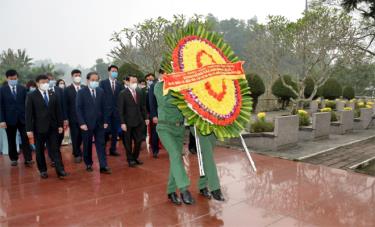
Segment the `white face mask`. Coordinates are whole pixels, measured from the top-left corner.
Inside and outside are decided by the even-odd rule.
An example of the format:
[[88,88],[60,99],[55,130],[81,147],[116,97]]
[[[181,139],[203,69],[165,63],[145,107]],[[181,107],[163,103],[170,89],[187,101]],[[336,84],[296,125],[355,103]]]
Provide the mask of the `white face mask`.
[[65,84],[59,84],[59,87],[63,89],[65,88]]
[[79,84],[81,81],[81,77],[77,76],[75,77],[73,77],[73,81],[74,83]]
[[137,88],[137,83],[132,83],[131,85],[130,83],[130,88],[134,90]]
[[39,85],[39,88],[43,91],[47,91],[49,88],[49,83],[43,83]]

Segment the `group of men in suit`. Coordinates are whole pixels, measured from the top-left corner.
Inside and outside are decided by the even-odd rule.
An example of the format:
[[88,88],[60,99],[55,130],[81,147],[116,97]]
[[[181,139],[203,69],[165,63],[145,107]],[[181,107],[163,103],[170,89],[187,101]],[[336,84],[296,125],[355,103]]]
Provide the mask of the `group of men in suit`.
[[120,155],[116,148],[119,132],[123,142],[129,167],[135,167],[142,164],[139,155],[142,142],[144,138],[142,134],[144,128],[149,122],[146,109],[146,95],[137,87],[137,77],[130,75],[129,83],[126,87],[117,81],[118,73],[118,67],[112,64],[108,69],[108,78],[100,81],[100,76],[95,71],[87,74],[87,86],[81,84],[82,80],[81,71],[75,69],[71,73],[73,83],[64,90],[54,85],[55,81],[51,74],[41,75],[36,78],[37,89],[27,94],[26,88],[18,83],[18,73],[14,70],[6,71],[7,84],[0,88],[0,127],[6,128],[9,145],[9,155],[12,166],[16,166],[18,162],[18,155],[16,145],[16,131],[20,132],[22,143],[22,149],[26,167],[33,164],[30,146],[30,141],[35,141],[36,160],[40,175],[43,179],[48,177],[46,159],[44,154],[45,146],[47,146],[48,154],[51,160],[51,166],[55,167],[58,178],[64,178],[69,174],[65,172],[60,150],[64,129],[69,126],[71,135],[72,148],[75,163],[85,162],[87,172],[93,171],[92,146],[94,140],[101,173],[110,174],[111,170],[108,165],[105,151],[106,141],[110,141],[109,155],[116,156]]

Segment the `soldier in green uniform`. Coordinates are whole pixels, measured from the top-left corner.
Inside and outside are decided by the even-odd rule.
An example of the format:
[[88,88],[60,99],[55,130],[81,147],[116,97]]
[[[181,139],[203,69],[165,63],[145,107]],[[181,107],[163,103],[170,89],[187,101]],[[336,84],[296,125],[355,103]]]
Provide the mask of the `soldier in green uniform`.
[[158,82],[154,88],[154,93],[157,103],[157,110],[158,120],[156,129],[162,143],[169,155],[170,165],[170,169],[167,193],[169,198],[173,204],[181,205],[181,201],[176,192],[178,188],[181,195],[181,198],[184,203],[189,205],[195,203],[188,189],[190,185],[190,181],[184,168],[182,156],[185,131],[184,122],[184,118],[178,107],[171,103],[174,99],[169,92],[165,97],[163,94],[163,82]]
[[[198,129],[197,132],[201,149],[203,166],[204,171],[205,175],[199,179],[198,187],[200,194],[209,199],[211,199],[211,195],[216,200],[221,201],[225,201],[221,191],[219,178],[217,172],[217,168],[214,160],[213,153],[214,148],[216,143],[216,137],[213,133],[205,136],[201,134]],[[191,133],[195,136],[194,127],[190,127]]]

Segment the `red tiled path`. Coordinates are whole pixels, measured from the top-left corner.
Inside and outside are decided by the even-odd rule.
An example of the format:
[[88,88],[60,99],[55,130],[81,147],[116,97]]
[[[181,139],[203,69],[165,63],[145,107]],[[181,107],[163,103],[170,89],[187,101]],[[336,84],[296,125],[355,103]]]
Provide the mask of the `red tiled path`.
[[94,173],[86,173],[83,164],[74,164],[70,154],[70,147],[64,148],[63,157],[67,171],[71,173],[70,177],[64,180],[58,180],[50,167],[49,172],[50,178],[44,181],[39,178],[35,165],[31,170],[22,166],[11,168],[8,157],[0,155],[0,226],[149,226],[169,226],[173,225],[194,226],[352,226],[375,226],[375,178],[363,175],[330,168],[272,158],[253,154],[258,170],[257,174],[253,172],[245,155],[239,151],[217,148],[215,154],[223,192],[226,198],[226,202],[209,201],[200,197],[197,193],[196,185],[198,178],[197,157],[189,155],[187,164],[192,184],[191,190],[197,201],[194,206],[173,206],[166,198],[166,185],[169,164],[167,154],[162,150],[159,160],[154,160],[146,151],[142,152],[143,165],[135,169],[127,168],[123,152],[121,157],[109,157],[109,163],[113,171],[113,175],[100,175],[96,164]]

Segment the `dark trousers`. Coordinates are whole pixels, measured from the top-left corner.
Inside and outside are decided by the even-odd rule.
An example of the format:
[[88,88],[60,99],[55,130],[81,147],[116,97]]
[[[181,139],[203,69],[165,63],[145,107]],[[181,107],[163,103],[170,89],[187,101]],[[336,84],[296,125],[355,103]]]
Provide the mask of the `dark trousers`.
[[81,130],[78,123],[74,122],[73,122],[69,124],[71,138],[73,153],[74,157],[82,157],[82,153],[81,149],[82,139]]
[[[130,162],[137,160],[139,157],[141,145],[143,138],[143,130],[144,124],[141,124],[135,127],[127,127],[127,131],[123,133],[122,140],[126,151],[127,161]],[[134,147],[132,146],[134,141]]]
[[109,139],[109,135],[111,135],[111,143],[110,152],[115,152],[116,150],[117,141],[118,133],[120,126],[120,120],[116,117],[114,113],[113,113],[110,115],[109,124],[108,128],[105,131],[105,140],[107,143]]
[[36,147],[36,159],[38,168],[40,172],[46,172],[47,168],[44,151],[45,151],[45,144],[49,144],[50,148],[50,154],[55,163],[55,168],[57,173],[58,173],[64,170],[63,164],[62,161],[61,154],[59,151],[58,143],[58,139],[59,133],[58,135],[57,129],[50,129],[49,132],[45,133],[36,133],[35,135]]
[[22,147],[21,147],[24,157],[25,161],[30,161],[32,160],[32,156],[29,141],[26,132],[25,125],[19,122],[18,121],[16,125],[7,125],[7,129],[6,130],[8,142],[9,152],[9,157],[11,161],[17,161],[18,157],[16,141],[17,129],[19,132],[21,137]]
[[81,130],[83,142],[83,155],[84,161],[86,165],[91,165],[93,164],[92,155],[92,151],[93,137],[95,137],[95,144],[98,160],[99,160],[100,168],[104,168],[107,167],[107,163],[105,149],[105,142],[104,137],[105,131],[103,127],[98,126],[94,129],[89,130],[85,131]]
[[159,139],[156,129],[156,124],[154,124],[151,120],[150,122],[150,134],[151,148],[153,152],[153,154],[158,154],[159,152]]
[[189,135],[189,140],[188,149],[191,150],[195,150],[196,152],[196,144],[195,137],[190,130]]
[[[64,138],[64,132],[62,133],[57,135],[57,146],[59,155],[61,158],[61,152],[60,150],[62,142]],[[53,150],[49,142],[47,141],[46,143],[48,154],[49,157],[52,162],[55,162],[53,153],[52,149]]]

